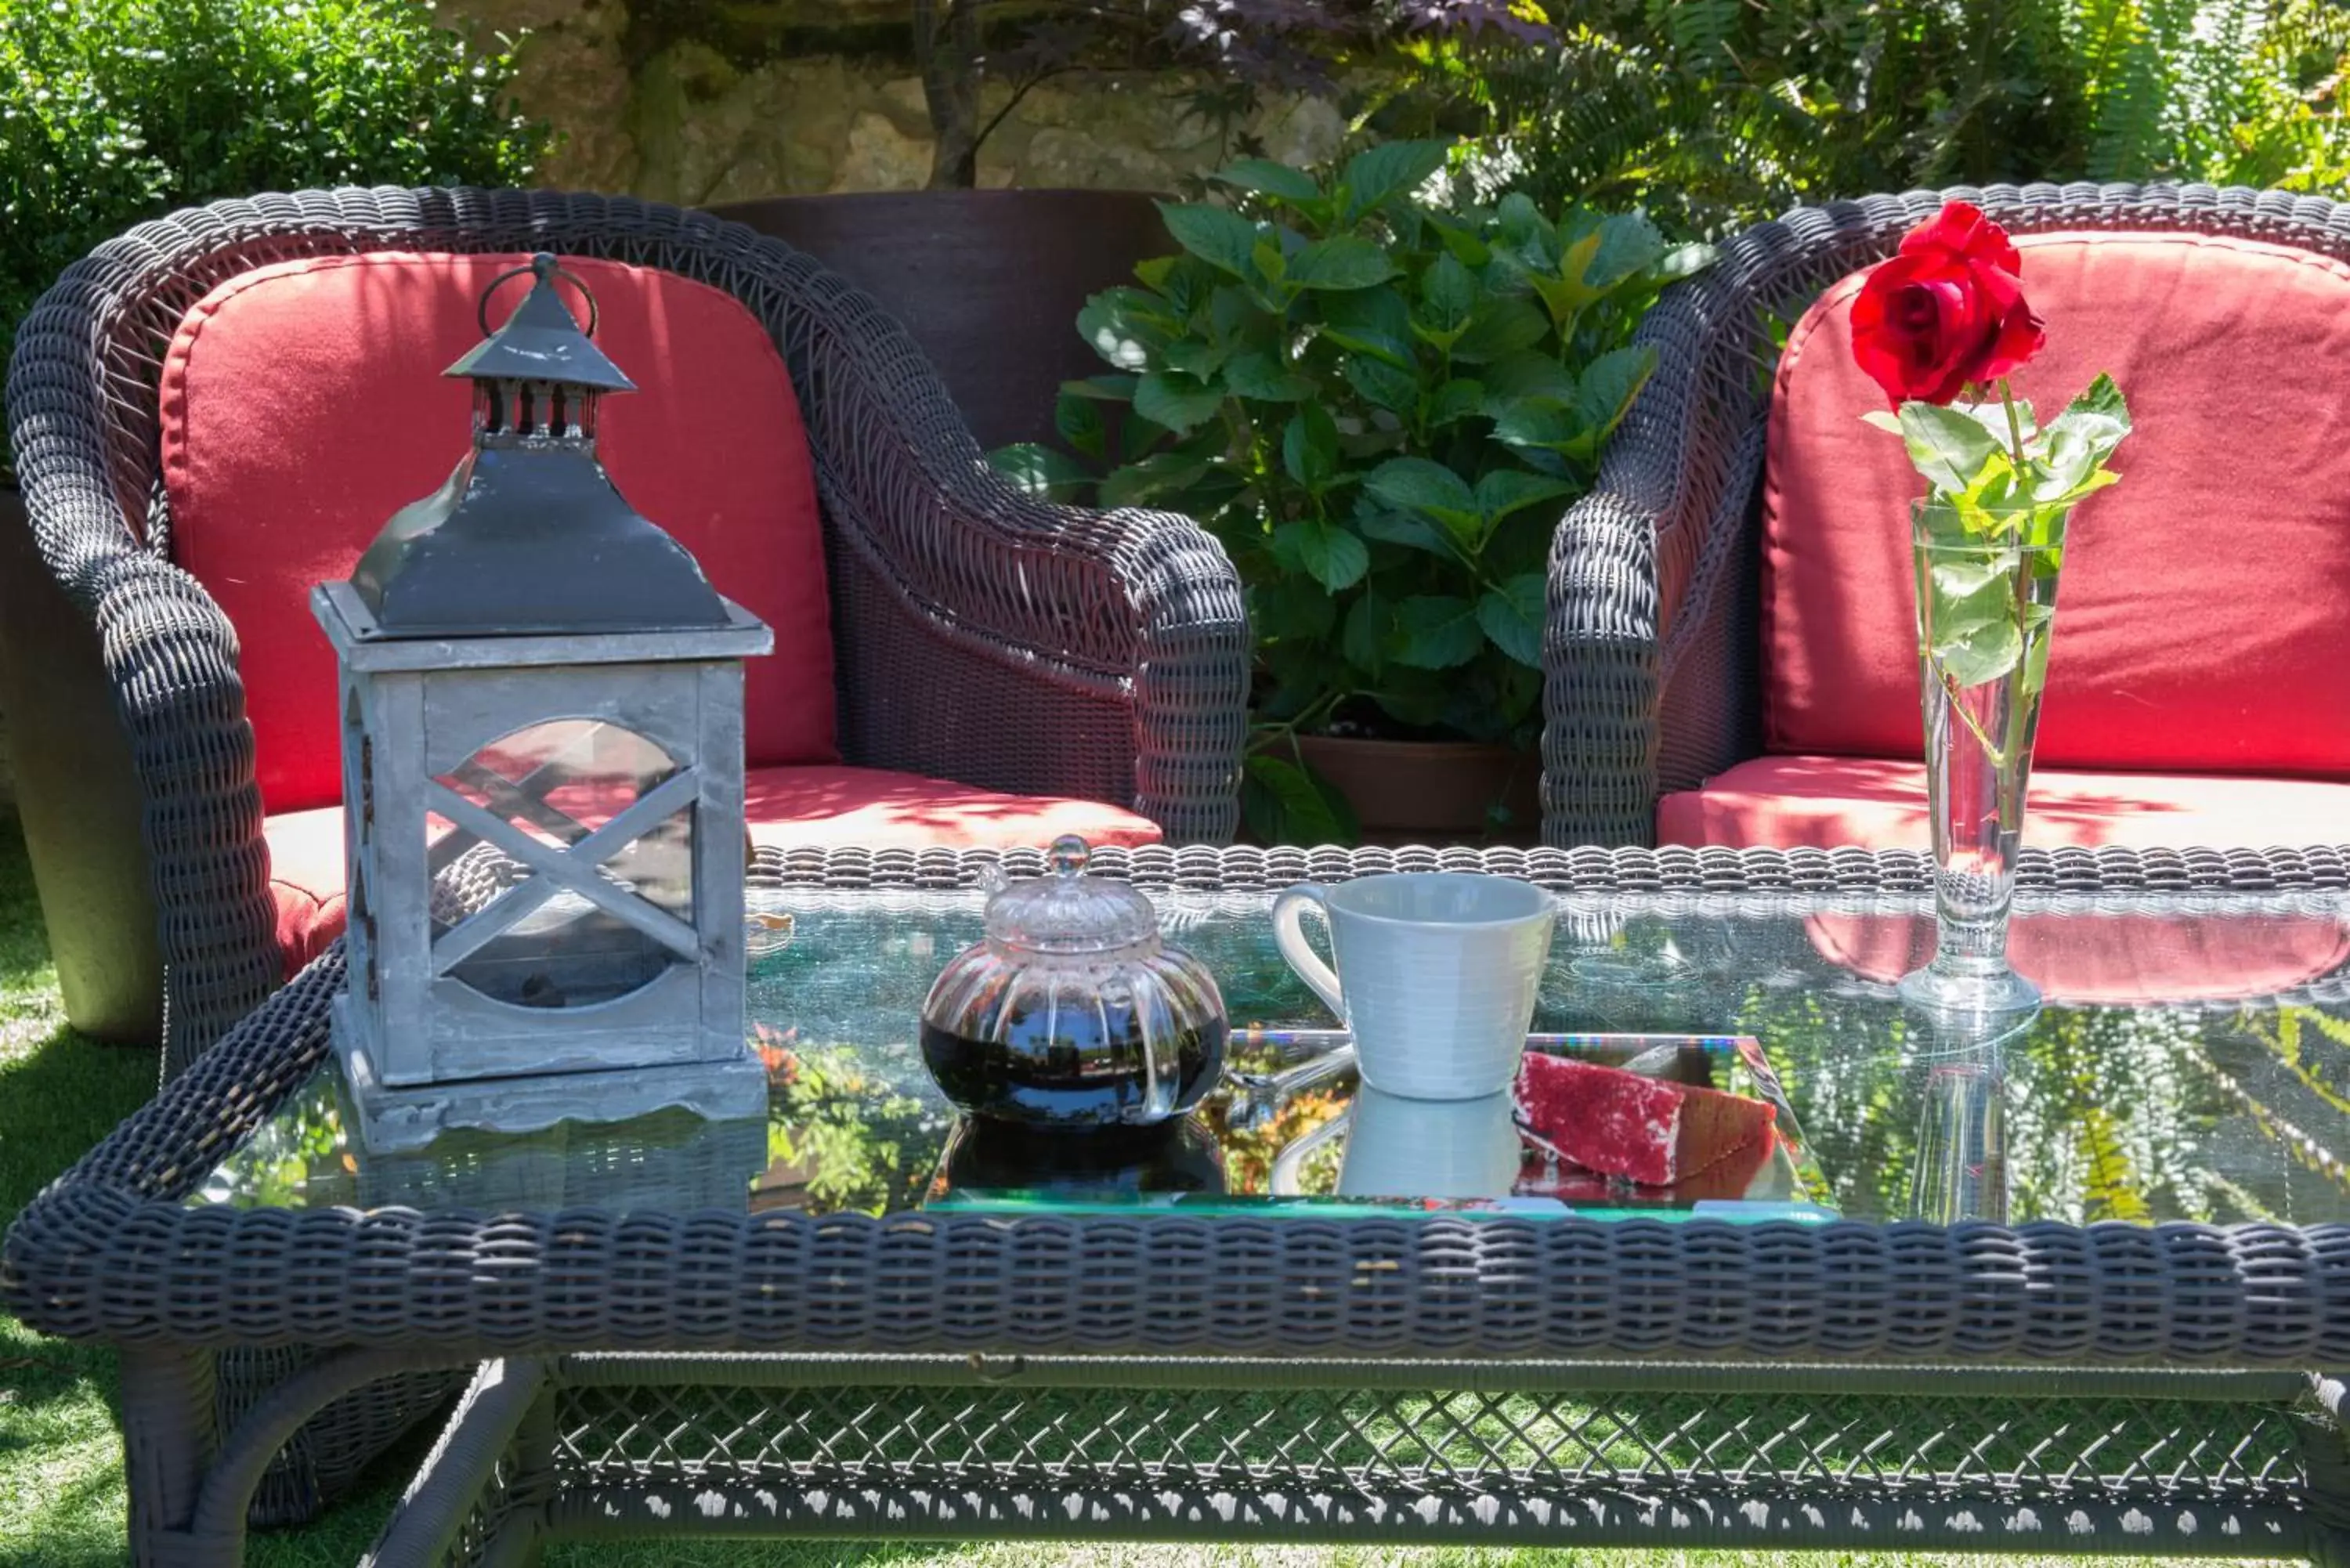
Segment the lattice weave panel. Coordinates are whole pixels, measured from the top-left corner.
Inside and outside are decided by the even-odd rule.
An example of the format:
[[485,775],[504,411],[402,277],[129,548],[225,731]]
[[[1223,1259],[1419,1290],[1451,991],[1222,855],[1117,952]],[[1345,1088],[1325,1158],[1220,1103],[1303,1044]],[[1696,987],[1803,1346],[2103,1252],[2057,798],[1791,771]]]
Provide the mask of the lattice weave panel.
[[2283,1407],[2100,1397],[2048,1401],[1932,1397],[1505,1394],[1502,1393],[866,1387],[759,1390],[629,1386],[567,1388],[557,1400],[557,1465],[606,1479],[718,1476],[1006,1485],[1139,1484],[1247,1489],[1269,1483],[1411,1495],[1474,1492],[1504,1480],[1517,1492],[1636,1491],[1648,1495],[1760,1490],[1783,1493],[2015,1496],[2076,1501],[2229,1499],[2293,1504],[2306,1488],[2297,1434],[2315,1415]]

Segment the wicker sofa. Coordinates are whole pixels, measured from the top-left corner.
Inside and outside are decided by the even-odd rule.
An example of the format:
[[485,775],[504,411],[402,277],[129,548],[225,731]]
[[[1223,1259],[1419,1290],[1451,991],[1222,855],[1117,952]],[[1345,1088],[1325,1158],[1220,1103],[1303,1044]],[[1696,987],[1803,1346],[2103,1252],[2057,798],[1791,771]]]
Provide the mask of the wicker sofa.
[[[786,367],[811,452],[829,601],[839,761],[1014,794],[1103,802],[1138,813],[1171,842],[1225,842],[1234,832],[1246,691],[1245,628],[1237,581],[1218,546],[1189,520],[1148,512],[1089,513],[1033,502],[994,479],[943,389],[903,329],[863,296],[784,244],[700,213],[608,196],[468,190],[345,189],[221,202],[140,226],[69,269],[23,323],[7,384],[7,411],[42,581],[16,587],[5,632],[20,803],[74,1022],[95,1032],[133,1035],[163,1007],[166,1076],[179,1070],[277,985],[284,975],[245,680],[272,678],[225,613],[178,558],[160,447],[169,437],[158,394],[175,333],[219,286],[274,265],[398,252],[463,257],[536,250],[657,270],[724,291],[757,318]],[[453,457],[463,429],[413,436]],[[113,709],[120,728],[89,721],[92,704]]]
[[[2317,289],[2321,306],[2245,298],[2243,315],[2266,320],[2266,339],[2232,342],[2221,314],[2204,308],[2206,367],[2217,359],[2225,386],[2183,389],[2167,363],[2150,358],[2122,378],[2140,412],[2139,433],[2117,462],[2125,484],[2085,506],[2060,612],[2029,844],[2258,846],[2330,840],[2350,814],[2350,732],[2331,666],[2350,627],[2339,607],[2350,558],[2325,399],[2307,388],[2343,370],[2350,277],[2350,204],[2243,188],[2040,185],[1876,196],[1795,211],[1729,241],[1713,269],[1668,293],[1640,329],[1660,358],[1655,379],[1611,445],[1594,492],[1570,510],[1553,545],[1547,669],[1544,832],[1549,844],[1922,846],[1922,792],[1905,836],[1886,830],[1918,760],[1917,715],[1899,496],[1837,469],[1810,490],[1814,504],[1871,507],[1876,566],[1836,584],[1856,604],[1839,649],[1877,661],[1872,689],[1813,649],[1811,709],[1842,727],[1825,742],[1789,737],[1785,566],[1790,435],[1775,414],[1806,329],[1833,315],[1836,284],[1893,253],[1902,234],[1953,197],[1972,201],[2024,242],[2026,288],[2052,277],[2051,355],[2100,313],[2102,343],[2137,357],[2194,299],[2145,300],[2134,319],[2054,256],[2109,242],[2229,255]],[[1885,464],[1913,488],[1897,443],[1857,422],[1875,391],[1844,385],[1842,400],[1817,398],[1804,440],[1826,440],[1854,463]],[[2123,627],[2109,585],[2156,524],[2188,538],[2157,564],[2165,574]],[[1876,800],[1795,823],[1804,755],[1820,753],[1821,794],[1857,799],[1856,776],[1902,770]],[[1776,763],[1779,797],[1702,815],[1691,806],[1721,774]],[[2289,423],[2299,456],[2263,441],[2251,462],[2229,450],[2238,421],[2246,431]],[[1814,581],[1845,573],[1850,534],[1814,539]],[[2086,378],[2068,363],[2036,386],[2046,416]],[[2098,641],[2137,644],[2127,679],[2096,665]],[[2196,483],[2167,490],[2192,442],[2210,448]],[[1814,365],[1841,374],[1832,330],[1812,345]],[[2199,625],[2198,610],[2218,602],[2230,630]],[[2065,768],[2087,782],[2077,803],[2065,796]],[[1873,738],[1847,721],[1874,702]]]

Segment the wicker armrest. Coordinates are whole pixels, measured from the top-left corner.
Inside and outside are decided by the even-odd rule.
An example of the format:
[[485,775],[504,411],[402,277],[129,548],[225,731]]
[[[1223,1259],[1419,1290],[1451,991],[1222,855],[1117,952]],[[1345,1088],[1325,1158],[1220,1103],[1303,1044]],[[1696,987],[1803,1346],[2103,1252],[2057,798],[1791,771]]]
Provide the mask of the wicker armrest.
[[1731,565],[1761,463],[1770,358],[1760,296],[1742,237],[1711,270],[1668,291],[1645,319],[1635,339],[1657,353],[1658,369],[1610,444],[1593,490],[1571,508],[1553,537],[1545,647],[1544,835],[1549,844],[1640,845],[1650,841],[1663,744],[1659,711],[1679,655],[1709,629],[1721,577]]
[[1104,513],[1044,504],[1014,489],[991,469],[912,340],[864,296],[776,242],[763,240],[804,313],[785,343],[809,422],[822,499],[838,531],[834,557],[844,748],[854,759],[1022,791],[1078,794],[1130,803],[1181,841],[1228,841],[1237,826],[1239,756],[1245,738],[1248,643],[1238,577],[1218,545],[1189,518],[1139,509]]
[[120,265],[104,253],[72,272],[23,325],[10,370],[6,400],[30,526],[44,564],[96,629],[109,688],[135,769],[157,914],[159,949],[170,982],[163,1073],[167,1079],[264,999],[280,981],[273,908],[266,892],[261,807],[233,628],[203,587],[138,537],[111,483],[90,365],[97,288],[85,286],[100,270]]

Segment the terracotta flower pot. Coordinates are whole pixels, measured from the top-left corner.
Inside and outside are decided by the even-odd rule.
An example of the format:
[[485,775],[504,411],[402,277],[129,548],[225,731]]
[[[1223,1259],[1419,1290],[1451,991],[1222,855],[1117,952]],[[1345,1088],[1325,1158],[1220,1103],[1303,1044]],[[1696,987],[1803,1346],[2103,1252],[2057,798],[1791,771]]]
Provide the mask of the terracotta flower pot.
[[[1534,845],[1540,841],[1539,759],[1534,753],[1466,742],[1415,742],[1302,735],[1296,742],[1305,763],[1341,792],[1355,809],[1368,844],[1486,844]],[[1503,822],[1493,820],[1496,806],[1508,815]]]

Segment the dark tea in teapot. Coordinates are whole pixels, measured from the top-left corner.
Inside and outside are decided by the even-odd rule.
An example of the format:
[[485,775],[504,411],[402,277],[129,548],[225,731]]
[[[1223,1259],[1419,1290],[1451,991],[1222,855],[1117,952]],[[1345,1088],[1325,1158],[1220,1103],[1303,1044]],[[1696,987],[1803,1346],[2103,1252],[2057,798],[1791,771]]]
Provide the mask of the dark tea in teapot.
[[1065,836],[1048,853],[1049,874],[1004,887],[987,902],[984,939],[950,961],[925,1002],[920,1034],[926,1064],[945,1097],[974,1116],[1055,1127],[1146,1126],[1173,1119],[1198,1103],[1220,1080],[1228,1033],[1224,1005],[1213,978],[1199,961],[1161,939],[1155,907],[1129,884],[1083,874],[1089,852],[1082,840]]

